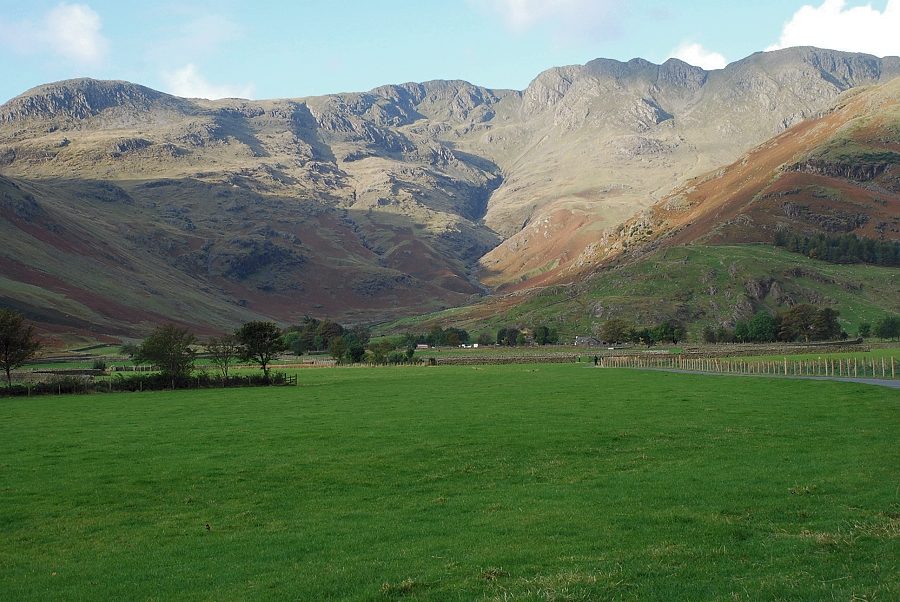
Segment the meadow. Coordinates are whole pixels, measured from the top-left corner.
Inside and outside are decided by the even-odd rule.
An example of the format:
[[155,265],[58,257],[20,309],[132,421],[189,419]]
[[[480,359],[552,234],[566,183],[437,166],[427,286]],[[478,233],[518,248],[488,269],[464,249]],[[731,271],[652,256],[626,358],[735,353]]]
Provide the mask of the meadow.
[[415,367],[301,370],[298,387],[34,397],[0,400],[0,597],[7,600],[96,599],[197,600],[252,599],[351,600],[743,600],[900,599],[900,450],[900,392],[857,384],[600,369],[574,364],[465,367]]

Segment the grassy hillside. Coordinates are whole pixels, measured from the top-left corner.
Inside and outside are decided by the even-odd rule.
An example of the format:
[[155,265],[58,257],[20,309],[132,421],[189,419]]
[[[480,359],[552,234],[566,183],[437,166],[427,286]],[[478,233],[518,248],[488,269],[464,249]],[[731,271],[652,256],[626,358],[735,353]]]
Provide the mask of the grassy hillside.
[[775,311],[796,303],[812,303],[840,310],[840,322],[847,333],[856,334],[860,322],[874,322],[887,311],[900,312],[900,269],[873,266],[829,264],[766,245],[732,245],[728,246],[687,246],[662,250],[634,262],[600,271],[580,282],[569,286],[556,286],[488,300],[480,304],[393,323],[383,329],[396,332],[425,330],[433,324],[462,327],[475,332],[510,325],[529,327],[541,324],[553,325],[567,335],[589,333],[592,327],[610,318],[629,318],[640,324],[651,325],[665,318],[676,317],[688,324],[690,334],[696,339],[703,327],[750,317],[760,309]]
[[896,599],[900,595],[897,559],[896,434],[900,421],[896,391],[850,384],[726,378],[595,369],[575,365],[463,368],[349,369],[304,371],[296,388],[85,396],[7,400],[0,407],[0,589],[8,599],[239,599],[598,600]]

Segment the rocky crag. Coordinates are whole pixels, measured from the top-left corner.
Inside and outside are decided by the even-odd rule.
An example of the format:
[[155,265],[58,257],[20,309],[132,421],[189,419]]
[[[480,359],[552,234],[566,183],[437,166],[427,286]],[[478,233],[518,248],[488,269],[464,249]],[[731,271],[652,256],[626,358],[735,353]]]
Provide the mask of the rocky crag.
[[[460,304],[494,289],[525,287],[569,277],[573,269],[604,254],[603,244],[626,222],[695,177],[725,165],[794,124],[821,114],[849,89],[885,82],[900,74],[900,59],[802,48],[753,55],[712,73],[673,59],[659,66],[637,58],[626,63],[602,59],[543,72],[524,91],[490,90],[457,80],[385,86],[363,93],[265,101],[181,99],[126,82],[75,80],[40,86],[0,106],[0,230],[6,243],[0,251],[0,303],[20,307],[49,326],[138,331],[166,316],[219,330],[247,317],[266,316],[289,322],[307,313],[363,322]],[[812,158],[795,166],[797,174],[827,168]]]

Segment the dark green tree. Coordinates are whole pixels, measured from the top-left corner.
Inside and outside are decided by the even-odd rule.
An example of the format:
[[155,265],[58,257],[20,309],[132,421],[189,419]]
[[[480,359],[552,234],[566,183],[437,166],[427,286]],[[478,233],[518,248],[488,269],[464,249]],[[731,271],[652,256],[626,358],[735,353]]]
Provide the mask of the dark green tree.
[[655,330],[644,327],[633,331],[632,338],[632,342],[643,344],[648,347],[652,346],[657,342]]
[[136,359],[158,366],[162,374],[170,379],[171,388],[175,389],[177,382],[182,379],[189,377],[193,369],[196,353],[193,348],[196,343],[196,337],[185,328],[171,324],[158,327],[142,342],[137,351]]
[[316,335],[314,341],[317,350],[326,350],[330,348],[331,339],[344,335],[344,329],[342,325],[331,320],[323,320],[317,324]]
[[734,342],[735,338],[735,332],[723,326],[719,326],[716,330],[716,338],[717,342],[722,343],[730,343]]
[[426,342],[431,346],[443,346],[447,344],[446,336],[444,330],[439,326],[434,326],[429,332],[426,338]]
[[608,343],[620,343],[628,341],[632,336],[634,329],[634,325],[630,320],[619,318],[613,318],[603,323],[600,328],[598,335],[601,340]]
[[831,308],[826,307],[819,310],[814,317],[811,327],[812,333],[811,338],[814,340],[831,340],[839,338],[842,331],[837,319],[839,312]]
[[287,349],[281,337],[281,331],[274,322],[258,321],[253,321],[244,324],[234,334],[241,347],[240,356],[247,361],[253,361],[259,365],[267,381],[269,377],[269,365],[276,356]]
[[771,342],[776,340],[778,332],[778,322],[775,317],[764,311],[760,311],[753,317],[747,325],[749,342]]
[[557,330],[545,325],[539,325],[533,329],[533,335],[535,343],[539,345],[546,345],[558,343],[559,337]]
[[469,333],[464,329],[453,327],[449,327],[444,330],[445,339],[448,345],[456,346],[468,343],[470,339]]
[[813,323],[819,311],[813,306],[808,304],[799,304],[792,307],[782,314],[778,338],[784,341],[794,341],[800,339],[808,342],[812,338],[813,332]]
[[346,354],[347,358],[353,363],[357,363],[361,362],[364,356],[366,351],[364,346],[356,342],[349,345]]
[[498,329],[497,336],[497,344],[507,346],[515,346],[519,339],[521,333],[517,328],[511,327]]
[[683,324],[677,320],[673,319],[669,319],[658,325],[654,330],[654,336],[655,340],[661,342],[668,341],[675,345],[686,337],[686,330]]
[[17,312],[5,309],[0,309],[0,362],[5,372],[8,387],[11,387],[11,371],[35,356],[40,347],[39,341],[35,338],[33,325],[25,323],[23,316]]
[[871,336],[872,330],[872,326],[869,322],[860,323],[858,330],[858,336],[863,338],[867,338]]
[[487,345],[491,345],[495,342],[495,338],[490,335],[490,334],[486,332],[482,332],[477,339],[477,343],[481,346]]
[[749,324],[747,321],[739,320],[735,322],[734,333],[734,338],[736,342],[743,343],[750,342],[750,335]]
[[885,339],[897,339],[900,335],[900,316],[886,315],[875,324],[874,331],[875,336]]
[[329,345],[329,353],[338,363],[342,363],[348,350],[348,346],[344,336],[336,336],[331,339]]

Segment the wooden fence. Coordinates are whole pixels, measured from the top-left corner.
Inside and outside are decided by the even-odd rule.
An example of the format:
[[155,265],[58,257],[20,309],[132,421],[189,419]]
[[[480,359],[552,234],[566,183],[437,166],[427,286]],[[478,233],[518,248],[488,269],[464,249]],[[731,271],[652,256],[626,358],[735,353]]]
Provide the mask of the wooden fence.
[[666,356],[646,356],[628,355],[599,357],[598,363],[599,367],[614,368],[640,368],[665,369],[730,374],[776,375],[787,376],[822,376],[860,378],[897,379],[897,366],[895,358],[821,358],[805,360],[745,360],[738,358],[733,358]]

